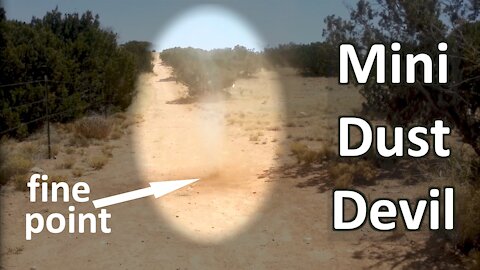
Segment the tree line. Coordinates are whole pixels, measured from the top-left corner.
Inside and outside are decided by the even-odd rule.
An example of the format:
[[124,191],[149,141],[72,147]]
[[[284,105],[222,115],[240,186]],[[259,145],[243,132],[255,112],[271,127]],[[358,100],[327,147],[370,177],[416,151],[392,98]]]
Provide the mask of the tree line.
[[167,64],[173,68],[173,75],[177,81],[181,82],[187,86],[190,96],[195,96],[224,89],[233,85],[237,78],[252,76],[262,65],[260,54],[241,46],[235,46],[234,48],[216,49],[210,51],[194,48],[173,48],[164,50],[160,54],[163,63]]
[[269,63],[275,67],[292,67],[298,70],[299,73],[304,76],[319,76],[330,77],[337,76],[339,71],[338,56],[338,46],[324,42],[315,42],[308,44],[294,44],[296,43],[281,44],[275,47],[265,48],[264,54]]
[[[44,122],[39,121],[26,125],[21,125],[35,119],[40,119],[45,116],[45,107],[49,106],[52,121],[69,121],[90,113],[97,113],[123,110],[128,107],[134,94],[136,76],[142,72],[148,72],[152,70],[149,48],[150,43],[133,41],[119,46],[117,39],[117,34],[101,27],[99,16],[89,11],[82,14],[75,13],[63,14],[56,9],[46,13],[42,18],[33,17],[29,23],[7,19],[5,11],[1,9],[0,18],[0,132],[13,129],[8,135],[23,137],[40,127]],[[48,104],[44,104],[45,98],[48,89]],[[47,85],[43,81],[48,78]]]

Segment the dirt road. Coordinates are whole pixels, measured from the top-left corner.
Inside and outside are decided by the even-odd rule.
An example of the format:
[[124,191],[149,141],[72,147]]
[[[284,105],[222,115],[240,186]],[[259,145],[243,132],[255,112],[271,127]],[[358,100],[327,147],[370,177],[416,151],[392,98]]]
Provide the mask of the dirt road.
[[[137,98],[128,113],[144,120],[131,127],[129,135],[116,142],[112,160],[101,170],[89,173],[81,179],[91,185],[91,200],[147,186],[149,181],[196,178],[201,180],[191,186],[156,200],[148,198],[109,207],[112,234],[52,234],[44,233],[36,235],[32,241],[24,241],[24,220],[26,212],[67,213],[67,205],[75,205],[78,212],[97,212],[90,203],[29,203],[27,193],[5,192],[1,195],[5,210],[2,222],[2,250],[4,255],[2,265],[6,269],[355,269],[373,266],[379,268],[396,264],[395,258],[407,254],[426,238],[424,233],[406,237],[402,233],[394,240],[385,240],[388,235],[376,233],[366,228],[350,233],[334,233],[331,229],[331,192],[319,193],[316,188],[296,188],[298,183],[307,179],[301,176],[293,178],[270,172],[288,160],[284,147],[288,144],[285,129],[288,120],[284,108],[283,85],[274,73],[263,71],[256,77],[237,81],[230,90],[231,98],[219,101],[205,100],[192,104],[165,104],[182,96],[186,88],[170,79],[171,71],[156,59],[154,74],[143,75],[139,81]],[[318,81],[297,81],[292,84],[304,87],[297,92],[308,97],[309,87],[317,85]],[[318,99],[318,106],[326,103]],[[395,185],[394,181],[384,185]]]

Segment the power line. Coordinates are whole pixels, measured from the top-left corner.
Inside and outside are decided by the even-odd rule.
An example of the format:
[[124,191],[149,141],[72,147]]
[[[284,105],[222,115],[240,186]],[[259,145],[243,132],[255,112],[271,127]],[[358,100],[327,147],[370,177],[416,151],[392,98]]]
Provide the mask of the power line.
[[[32,120],[27,122],[20,123],[18,126],[4,130],[0,132],[0,135],[3,135],[19,128],[23,126],[27,125],[56,116],[70,112],[75,110],[79,108],[74,107],[70,107],[72,108],[69,108],[60,112],[55,113],[43,116]],[[87,104],[86,106],[81,109],[83,110],[87,109],[93,105],[91,104]]]
[[[75,92],[67,96],[61,97],[56,96],[53,98],[57,101],[63,101],[74,96],[75,95],[80,95],[80,97],[88,97],[85,94],[92,91],[92,89],[87,89],[80,92]],[[46,98],[43,98],[43,99],[23,104],[20,104],[9,108],[13,110],[14,109],[21,108],[19,107],[29,106],[41,103],[46,101]],[[48,82],[50,82],[49,80]]]
[[[81,108],[74,106],[67,109],[63,111],[50,114],[47,107],[46,115],[26,122],[23,122],[16,126],[0,131],[0,135],[3,135],[22,127],[33,123],[47,119],[70,112],[75,110],[79,110],[83,111],[95,105],[90,103],[91,104],[87,104]],[[82,98],[88,98],[93,97],[95,93],[92,88],[90,88],[80,91],[76,91],[66,96],[60,97],[54,96],[52,101],[63,101],[72,97],[76,95]],[[43,80],[34,80],[25,82],[21,82],[9,84],[0,85],[0,88],[19,86],[37,83],[45,83],[45,87],[50,83],[62,83],[69,84],[73,85],[74,83],[66,81],[49,80],[46,78]],[[45,98],[24,104],[20,104],[9,108],[12,110],[17,109],[23,107],[27,107],[38,104],[44,102],[49,101],[47,95]],[[48,106],[48,104],[45,105]]]
[[0,136],[1,135],[8,133],[21,127],[27,125],[34,123],[47,118],[47,116],[42,116],[42,117],[26,122],[24,122],[15,127],[11,128],[8,129],[0,132]]
[[34,105],[40,103],[45,102],[46,100],[44,97],[43,99],[35,101],[28,103],[23,104],[12,107],[9,108],[11,109],[15,109],[21,107]]
[[9,84],[0,85],[0,88],[4,88],[9,87],[25,85],[30,84],[44,82],[44,80],[35,80],[33,81],[21,82]]

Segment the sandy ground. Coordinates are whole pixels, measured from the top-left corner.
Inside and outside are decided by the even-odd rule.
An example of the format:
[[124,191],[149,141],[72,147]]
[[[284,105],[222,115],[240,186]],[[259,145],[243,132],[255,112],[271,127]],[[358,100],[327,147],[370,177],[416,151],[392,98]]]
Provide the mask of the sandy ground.
[[[90,184],[93,199],[146,187],[149,181],[176,179],[200,178],[199,182],[159,199],[148,198],[108,207],[111,215],[112,234],[51,234],[46,232],[35,235],[32,241],[25,241],[25,214],[29,212],[54,213],[68,213],[67,205],[75,205],[77,212],[97,212],[90,203],[29,203],[28,194],[9,190],[2,191],[2,268],[7,269],[362,269],[451,267],[434,247],[441,247],[443,243],[430,243],[428,231],[413,233],[396,232],[378,233],[367,226],[352,232],[332,232],[332,220],[331,190],[321,190],[321,182],[324,177],[322,170],[305,173],[289,173],[280,168],[292,162],[286,149],[293,139],[312,138],[309,144],[331,143],[336,136],[336,118],[339,114],[350,113],[359,107],[359,96],[343,86],[333,97],[330,87],[336,87],[336,80],[290,76],[279,77],[276,73],[263,71],[253,78],[239,80],[229,91],[233,97],[223,101],[207,100],[192,104],[165,104],[183,95],[185,87],[170,79],[171,71],[156,59],[154,74],[143,75],[138,84],[139,93],[128,114],[144,119],[130,128],[126,135],[114,143],[113,157],[102,170],[88,172],[82,179]],[[408,186],[398,179],[387,179],[375,186],[361,189],[369,198],[404,195],[413,198],[424,196],[431,182]]]

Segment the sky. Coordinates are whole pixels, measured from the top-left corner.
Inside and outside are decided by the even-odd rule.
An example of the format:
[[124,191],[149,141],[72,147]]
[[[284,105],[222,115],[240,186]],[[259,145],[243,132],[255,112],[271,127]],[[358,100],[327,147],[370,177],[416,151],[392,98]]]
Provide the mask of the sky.
[[266,46],[273,46],[287,42],[306,43],[322,40],[323,21],[326,16],[333,14],[344,17],[348,17],[348,7],[354,6],[355,0],[306,0],[300,1],[278,0],[256,1],[238,0],[234,1],[156,0],[86,0],[82,1],[66,0],[8,0],[3,3],[7,12],[7,18],[25,21],[29,21],[33,16],[40,17],[57,6],[61,12],[68,13],[90,10],[99,15],[102,26],[113,30],[119,34],[119,42],[123,43],[130,40],[140,40],[153,42],[153,49],[159,50],[176,46],[184,47],[191,46],[205,49],[231,47],[239,44],[252,49],[260,50]]

